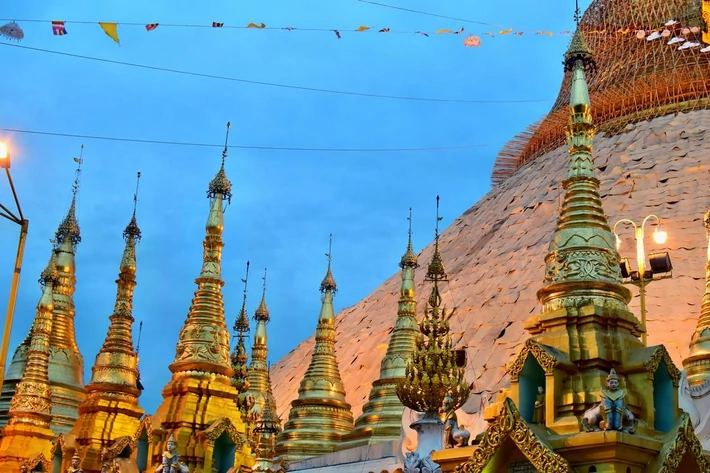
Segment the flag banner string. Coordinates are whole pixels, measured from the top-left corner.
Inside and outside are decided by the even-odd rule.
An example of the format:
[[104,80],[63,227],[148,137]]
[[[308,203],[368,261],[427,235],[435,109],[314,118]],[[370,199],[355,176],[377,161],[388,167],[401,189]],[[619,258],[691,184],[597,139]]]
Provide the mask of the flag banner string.
[[[213,22],[209,24],[175,24],[157,23],[72,21],[56,20],[51,21],[31,19],[18,20],[0,19],[0,22],[11,21],[0,28],[0,36],[18,41],[24,38],[24,32],[17,22],[50,24],[52,35],[63,36],[69,34],[68,24],[85,25],[98,25],[104,33],[116,43],[121,45],[117,27],[141,27],[148,33],[154,32],[160,28],[202,28],[225,29],[244,29],[321,32],[331,33],[338,39],[342,39],[344,33],[408,34],[429,37],[435,35],[462,35],[466,37],[462,42],[465,47],[476,48],[482,46],[482,36],[493,38],[497,36],[541,36],[570,35],[571,31],[567,30],[556,33],[549,30],[517,30],[513,27],[476,34],[470,34],[462,27],[458,29],[443,28],[429,32],[421,30],[412,31],[394,30],[388,27],[361,26],[352,29],[277,27],[269,27],[265,24],[252,22],[245,25],[229,25],[224,22]],[[666,39],[669,46],[677,45],[677,49],[681,50],[704,46],[700,52],[710,52],[710,46],[706,46],[701,42],[702,30],[700,26],[694,25],[683,26],[677,20],[670,20],[663,25],[646,29],[628,27],[615,30],[596,30],[586,31],[584,35],[624,36],[633,35],[638,39],[651,41],[659,39]]]
[[[469,144],[463,145],[410,148],[318,148],[304,147],[272,146],[240,145],[229,145],[228,148],[235,149],[244,149],[274,151],[298,151],[321,152],[369,152],[373,153],[435,151],[450,151],[497,146],[492,144]],[[95,140],[151,144],[196,147],[224,148],[224,144],[218,144],[147,139],[124,137],[101,136],[73,133],[66,133],[46,131],[5,128],[0,128],[0,132],[40,135],[69,138],[91,139]]]

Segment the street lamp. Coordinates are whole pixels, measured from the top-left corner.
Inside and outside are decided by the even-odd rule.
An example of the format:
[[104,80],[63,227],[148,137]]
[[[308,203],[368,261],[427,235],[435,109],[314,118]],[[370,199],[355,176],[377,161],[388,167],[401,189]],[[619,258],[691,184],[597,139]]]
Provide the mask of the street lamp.
[[[644,243],[645,234],[644,229],[649,219],[656,219],[656,225],[653,235],[654,242],[661,245],[667,241],[667,233],[662,226],[660,218],[655,215],[648,215],[639,226],[629,219],[618,220],[613,227],[613,232],[615,236],[617,251],[621,246],[621,240],[616,231],[617,226],[622,223],[631,224],[635,230],[636,249],[638,270],[633,272],[628,258],[622,258],[620,262],[620,271],[625,284],[631,284],[639,287],[641,312],[641,322],[644,327],[642,338],[643,344],[647,345],[646,322],[646,307],[645,302],[646,286],[655,280],[672,278],[672,264],[668,252],[657,252],[649,255],[650,270],[646,265],[646,257]],[[654,278],[657,274],[662,276]]]
[[0,390],[4,382],[5,376],[5,369],[7,358],[16,302],[26,238],[28,230],[29,221],[24,218],[10,172],[11,160],[7,146],[4,142],[0,141],[0,167],[4,169],[6,173],[17,209],[17,215],[0,203],[0,216],[5,218],[20,226],[20,234],[13,275],[10,290],[2,340],[2,344],[0,348]]

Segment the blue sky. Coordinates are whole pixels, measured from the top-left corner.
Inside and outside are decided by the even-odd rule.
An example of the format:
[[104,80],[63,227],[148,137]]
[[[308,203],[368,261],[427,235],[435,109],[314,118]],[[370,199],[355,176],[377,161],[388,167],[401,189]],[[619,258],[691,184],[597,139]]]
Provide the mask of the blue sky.
[[[461,45],[466,35],[500,29],[380,7],[352,0],[209,1],[93,2],[28,0],[3,6],[0,18],[17,19],[26,36],[20,45],[114,60],[259,81],[378,94],[472,100],[549,100],[535,103],[501,104],[426,102],[318,93],[166,73],[15,48],[0,44],[3,72],[0,78],[0,128],[157,140],[222,144],[226,121],[232,121],[231,145],[320,148],[417,148],[481,144],[485,147],[453,150],[388,153],[356,153],[231,149],[226,169],[236,195],[227,211],[223,268],[225,304],[230,328],[240,308],[244,262],[253,262],[248,305],[251,314],[259,301],[262,269],[268,266],[269,346],[273,363],[313,332],[320,307],[318,287],[325,271],[328,234],[333,233],[333,272],[339,287],[335,310],[353,305],[395,272],[406,243],[408,207],[414,208],[414,244],[419,250],[433,239],[435,195],[440,194],[444,228],[489,190],[489,177],[496,154],[507,141],[546,113],[557,95],[562,75],[561,58],[570,36],[535,36],[529,32],[572,30],[574,2],[513,0],[506,9],[489,2],[382,1],[389,4],[529,31],[524,37],[486,37],[478,50]],[[85,159],[77,212],[83,239],[77,250],[76,334],[86,365],[86,378],[104,338],[115,296],[115,281],[123,246],[121,232],[130,219],[136,171],[142,172],[137,219],[144,235],[139,247],[134,317],[144,323],[141,368],[145,390],[141,403],[149,413],[158,408],[178,334],[187,313],[199,273],[208,203],[204,193],[220,162],[220,149],[121,142],[0,132],[13,151],[12,173],[30,228],[9,356],[28,331],[40,293],[36,281],[47,260],[51,237],[70,204],[75,155],[83,142]],[[346,29],[365,25],[410,31],[466,28],[464,36],[344,33],[340,41],[330,32],[161,27],[149,34],[141,27],[119,26],[120,47],[111,41],[96,24],[72,24],[70,20],[153,23],[246,25],[249,21],[278,27]],[[6,302],[17,240],[17,227],[0,221],[0,301]],[[22,19],[67,20],[68,36],[52,36],[50,22],[32,23]],[[9,186],[0,184],[0,202],[10,204]]]

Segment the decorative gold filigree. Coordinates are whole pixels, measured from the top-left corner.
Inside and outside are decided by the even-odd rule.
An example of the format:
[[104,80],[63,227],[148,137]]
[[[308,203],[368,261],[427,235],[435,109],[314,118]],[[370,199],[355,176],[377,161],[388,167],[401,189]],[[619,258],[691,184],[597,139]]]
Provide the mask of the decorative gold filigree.
[[456,468],[456,473],[481,473],[496,453],[504,444],[505,440],[512,440],[537,470],[547,473],[569,473],[573,471],[568,462],[561,456],[553,451],[549,446],[542,442],[521,417],[519,412],[512,400],[508,397],[504,402],[499,415],[486,431],[478,447],[473,453],[471,459]]
[[153,416],[149,415],[145,415],[141,420],[133,436],[134,440],[137,441],[142,434],[144,429],[149,440],[152,439],[154,430],[153,423]]
[[226,417],[224,417],[214,421],[208,428],[203,431],[203,434],[208,444],[213,446],[215,441],[224,433],[226,432],[228,436],[240,450],[243,447],[246,441],[245,435],[238,432],[230,419]]
[[68,450],[69,446],[67,444],[67,440],[64,434],[59,434],[52,443],[52,446],[50,450],[50,455],[51,457],[55,456],[58,449],[61,454],[64,457],[68,456]]
[[644,367],[649,375],[654,375],[658,369],[661,361],[664,361],[669,375],[673,383],[674,387],[678,388],[679,386],[682,373],[675,365],[665,347],[662,345],[656,348],[652,356],[643,363]]
[[710,461],[705,457],[702,445],[695,434],[690,416],[685,412],[679,421],[679,426],[674,437],[670,443],[666,443],[667,448],[661,466],[657,473],[676,473],[683,458],[687,455],[695,461],[699,471],[706,472],[710,471]]
[[512,381],[516,381],[523,369],[527,359],[528,355],[532,355],[544,371],[546,375],[552,375],[560,360],[555,359],[550,353],[543,349],[537,341],[533,339],[527,339],[518,355],[506,369]]

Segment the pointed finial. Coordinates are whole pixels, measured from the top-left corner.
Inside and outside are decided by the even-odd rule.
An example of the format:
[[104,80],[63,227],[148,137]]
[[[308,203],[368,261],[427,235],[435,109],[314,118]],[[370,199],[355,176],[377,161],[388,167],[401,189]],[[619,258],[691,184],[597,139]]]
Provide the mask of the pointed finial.
[[80,156],[72,158],[77,164],[77,168],[75,171],[75,178],[72,187],[72,199],[69,210],[67,214],[59,226],[55,234],[55,239],[52,241],[57,248],[68,238],[74,247],[81,242],[80,229],[76,217],[76,200],[80,185],[81,167],[83,163],[83,152],[84,146],[82,143],[80,150]]
[[138,194],[139,184],[141,176],[141,172],[139,170],[137,173],[136,189],[133,198],[133,212],[132,217],[129,223],[125,229],[123,233],[123,237],[127,242],[132,239],[137,242],[141,239],[141,231],[137,223],[136,214],[138,198]]
[[228,142],[229,134],[231,123],[227,121],[226,130],[225,143],[222,155],[222,167],[224,167],[228,151]]
[[586,43],[580,24],[582,16],[578,0],[576,0],[576,7],[574,17],[576,25],[576,30],[573,36],[569,47],[564,56],[564,68],[565,72],[573,71],[578,64],[586,71],[593,72],[596,70],[596,63],[589,48]]
[[436,217],[435,240],[434,254],[428,268],[425,279],[431,281],[441,281],[446,280],[446,274],[439,250],[439,241],[440,237],[439,230],[439,222],[443,219],[439,214],[439,208],[440,198],[437,194],[436,199]]
[[329,249],[326,255],[328,262],[327,272],[320,286],[320,291],[323,292],[330,290],[334,293],[337,291],[337,286],[331,271],[332,251],[332,232],[329,236]]
[[416,268],[418,267],[418,259],[413,249],[412,238],[412,209],[410,206],[409,211],[409,217],[406,219],[409,221],[408,238],[408,243],[407,248],[405,253],[402,257],[400,262],[400,266],[403,270],[405,267]]
[[139,354],[141,337],[142,331],[143,322],[141,321],[139,324],[139,331],[137,339],[137,342],[135,350],[137,356]]
[[51,285],[58,281],[59,277],[56,266],[56,253],[53,248],[50,259],[46,267],[42,272],[40,276],[39,283],[44,287]]
[[262,278],[263,283],[262,286],[262,297],[259,305],[255,312],[254,319],[257,320],[262,320],[265,322],[269,322],[270,318],[269,312],[266,303],[265,298],[266,288],[267,274],[267,270],[265,267],[264,271],[264,275]]
[[579,28],[579,24],[581,20],[581,13],[578,0],[575,0],[575,4],[576,8],[575,9],[574,20],[576,24],[577,28]]
[[251,262],[247,261],[246,266],[245,278],[241,279],[244,285],[243,294],[243,301],[241,310],[233,328],[235,332],[241,333],[250,332],[249,323],[246,311],[246,305],[248,282],[250,263]]
[[231,203],[232,192],[231,191],[231,183],[226,176],[225,167],[225,162],[227,155],[229,131],[231,125],[228,121],[224,148],[222,155],[221,166],[218,172],[209,185],[207,195],[209,199],[213,199],[218,194],[222,195],[223,199],[227,200],[228,203]]

